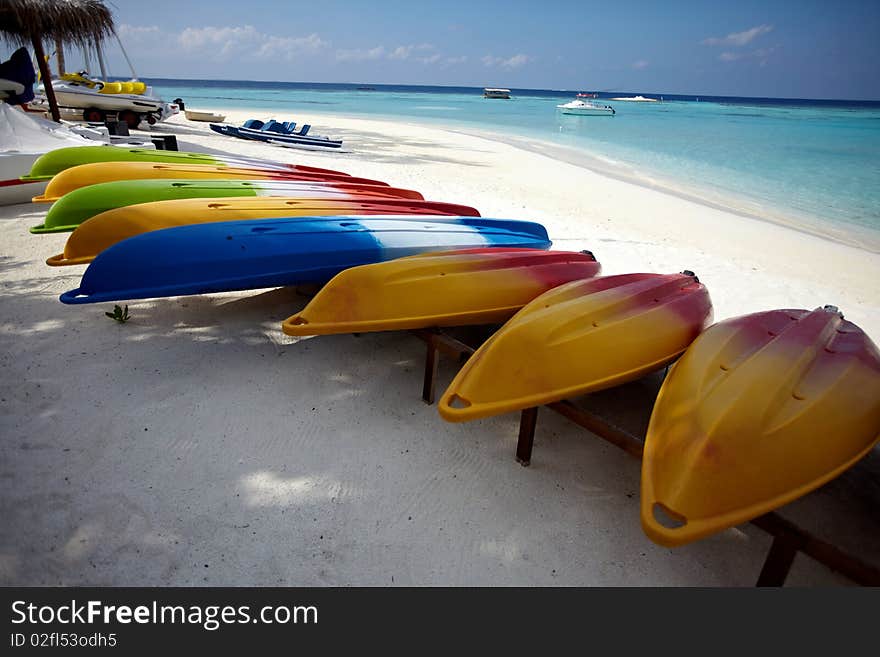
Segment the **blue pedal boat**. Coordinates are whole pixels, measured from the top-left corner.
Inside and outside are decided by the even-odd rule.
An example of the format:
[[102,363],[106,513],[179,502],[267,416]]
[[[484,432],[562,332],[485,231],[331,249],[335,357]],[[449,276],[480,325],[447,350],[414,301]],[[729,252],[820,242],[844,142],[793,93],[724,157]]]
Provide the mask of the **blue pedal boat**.
[[208,128],[220,134],[245,139],[268,142],[280,142],[290,144],[317,146],[328,148],[341,148],[343,140],[335,140],[325,136],[307,134],[311,126],[307,124],[302,126],[299,131],[287,130],[285,125],[277,122],[270,122],[258,128],[238,127],[227,124],[220,124],[210,123]]

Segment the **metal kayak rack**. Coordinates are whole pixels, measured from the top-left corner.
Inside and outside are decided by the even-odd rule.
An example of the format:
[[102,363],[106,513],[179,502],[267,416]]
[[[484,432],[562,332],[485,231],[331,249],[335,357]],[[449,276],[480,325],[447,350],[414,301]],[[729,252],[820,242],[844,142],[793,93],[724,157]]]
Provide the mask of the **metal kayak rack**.
[[[804,554],[862,586],[880,586],[880,568],[827,539],[818,537],[797,523],[784,517],[778,512],[769,512],[750,521],[753,525],[772,535],[773,539],[755,586],[783,586],[798,552]],[[585,396],[583,400],[594,400],[593,407],[585,408],[581,398],[578,403],[568,400],[546,404],[547,408],[641,460],[644,448],[644,434],[653,404],[665,373],[661,371],[645,378],[648,384],[644,390],[647,414],[642,420],[639,430],[641,436],[598,411],[595,400],[601,398],[602,392]],[[419,329],[410,332],[426,343],[426,351],[422,398],[425,403],[431,405],[435,400],[437,378],[441,353],[460,364],[467,360],[493,331],[494,327],[474,327],[464,341],[441,329]],[[523,466],[528,466],[531,461],[538,416],[539,406],[521,410],[518,439],[515,458]],[[860,463],[849,470],[862,467]]]

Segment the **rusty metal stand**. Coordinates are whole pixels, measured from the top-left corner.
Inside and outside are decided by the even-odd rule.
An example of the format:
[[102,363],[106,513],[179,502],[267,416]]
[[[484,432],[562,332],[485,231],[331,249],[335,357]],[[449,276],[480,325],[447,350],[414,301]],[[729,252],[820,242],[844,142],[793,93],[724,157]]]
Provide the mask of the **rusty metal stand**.
[[[752,524],[770,534],[774,539],[755,586],[783,586],[797,553],[802,552],[831,569],[864,586],[880,586],[880,570],[832,544],[816,537],[773,512],[751,520]],[[638,459],[643,458],[644,440],[625,430],[614,425],[601,416],[578,407],[569,400],[550,403],[547,407]],[[440,351],[463,363],[477,349],[439,330],[412,330],[414,335],[426,343],[427,349],[422,398],[429,405],[434,403]],[[523,467],[530,464],[539,408],[531,407],[521,412],[516,459]]]

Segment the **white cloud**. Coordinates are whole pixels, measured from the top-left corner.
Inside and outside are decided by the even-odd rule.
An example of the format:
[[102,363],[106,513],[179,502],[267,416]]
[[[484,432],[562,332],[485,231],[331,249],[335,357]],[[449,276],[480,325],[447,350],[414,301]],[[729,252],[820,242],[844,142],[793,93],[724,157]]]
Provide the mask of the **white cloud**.
[[176,40],[179,48],[187,53],[226,60],[234,57],[258,60],[293,60],[303,55],[316,53],[330,45],[315,33],[305,36],[290,37],[273,35],[261,32],[250,25],[237,27],[187,27],[177,36]]
[[742,51],[734,52],[728,51],[722,52],[719,56],[719,60],[726,62],[732,62],[740,60],[758,60],[761,66],[766,65],[767,61],[772,53],[777,49],[775,47],[757,49],[750,51]]
[[260,58],[292,60],[303,54],[314,54],[327,47],[329,43],[321,39],[317,34],[313,33],[305,37],[282,37],[270,36],[259,48],[256,55]]
[[336,61],[362,61],[379,59],[386,55],[386,51],[384,46],[380,45],[370,49],[362,49],[340,50],[336,50]]
[[388,54],[388,58],[394,60],[404,60],[409,58],[415,46],[409,45],[406,46],[399,46],[392,51]]
[[773,30],[773,25],[762,24],[743,31],[729,34],[724,37],[711,37],[704,39],[701,43],[705,45],[736,46],[741,47],[747,45],[756,38]]
[[[415,53],[433,50],[434,45],[426,43],[412,44],[400,45],[387,51],[383,45],[370,49],[353,49],[349,50],[341,49],[336,52],[336,61],[359,61],[383,59],[402,61],[411,59]],[[415,58],[420,63],[434,63],[440,60],[442,56],[438,54],[433,54]]]
[[190,53],[202,53],[223,56],[240,53],[249,49],[260,43],[261,35],[253,26],[248,25],[241,27],[186,27],[177,38],[180,49]]
[[[116,29],[135,62],[157,58],[157,49],[163,53],[183,53],[190,58],[199,58],[206,61],[227,62],[238,60],[245,62],[295,61],[327,51],[333,45],[316,33],[304,35],[286,36],[262,32],[251,25],[227,26],[190,26],[181,30],[167,31],[157,25],[139,26],[121,23]],[[387,47],[381,44],[370,48],[336,49],[332,51],[337,62],[397,61],[444,67],[461,64],[469,60],[466,56],[446,56],[431,43],[423,42]],[[516,55],[509,58],[494,58],[493,65],[511,68],[520,66],[531,59],[524,55]]]
[[157,25],[149,26],[134,26],[127,24],[122,24],[115,30],[121,39],[123,38],[128,41],[147,39],[158,37],[161,33],[160,29]]
[[481,60],[486,67],[498,66],[502,68],[513,69],[521,67],[533,59],[527,55],[519,53],[508,58],[485,55]]
[[632,68],[638,70],[644,69],[648,67],[650,63],[646,60],[638,60],[632,64]]

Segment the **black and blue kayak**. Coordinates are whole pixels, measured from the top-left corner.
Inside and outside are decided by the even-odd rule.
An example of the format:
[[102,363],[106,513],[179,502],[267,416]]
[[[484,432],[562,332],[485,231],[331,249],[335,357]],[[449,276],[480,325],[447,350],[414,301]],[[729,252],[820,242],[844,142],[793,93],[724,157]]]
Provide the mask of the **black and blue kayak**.
[[261,220],[245,220],[180,226],[141,234],[124,240],[99,253],[85,271],[79,287],[61,295],[61,302],[72,304],[199,294],[326,282],[340,272],[354,266],[375,263],[426,252],[493,247],[514,247],[548,249],[551,245],[545,227],[537,222],[473,217],[449,217],[408,215],[374,216],[289,217]]

